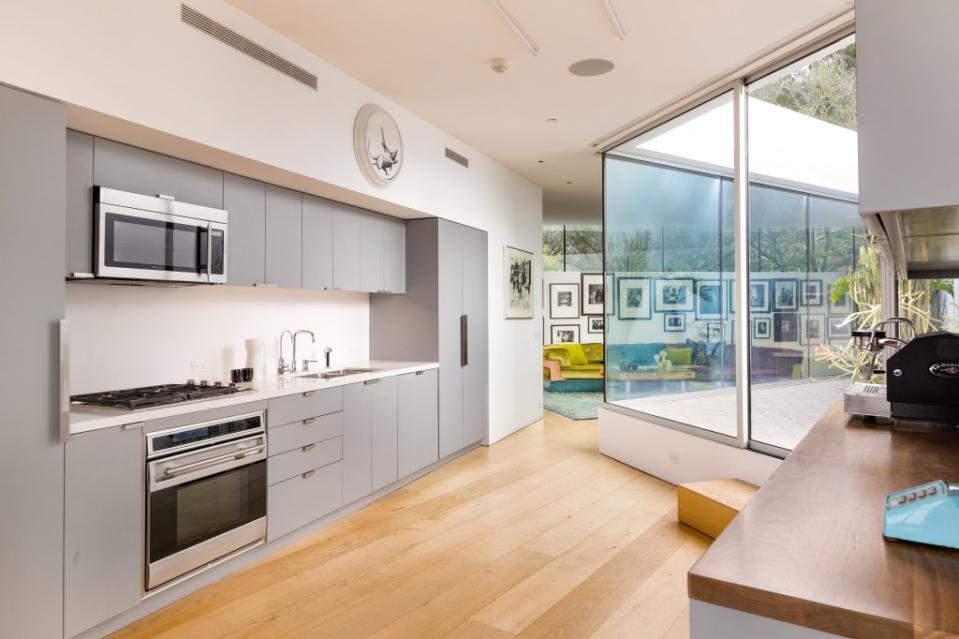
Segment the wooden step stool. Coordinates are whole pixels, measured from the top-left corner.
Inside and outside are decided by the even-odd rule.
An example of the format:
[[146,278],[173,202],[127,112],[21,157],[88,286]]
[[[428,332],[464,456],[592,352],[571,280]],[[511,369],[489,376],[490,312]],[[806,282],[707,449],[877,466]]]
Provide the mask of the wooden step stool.
[[680,484],[677,489],[678,509],[678,517],[679,521],[713,538],[718,536],[758,490],[757,486],[738,479],[704,481]]

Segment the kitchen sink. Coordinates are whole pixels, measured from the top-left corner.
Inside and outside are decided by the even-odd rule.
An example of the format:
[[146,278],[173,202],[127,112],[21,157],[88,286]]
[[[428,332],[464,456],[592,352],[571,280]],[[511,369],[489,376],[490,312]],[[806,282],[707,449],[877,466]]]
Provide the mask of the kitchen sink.
[[362,368],[346,368],[342,369],[328,371],[302,376],[303,378],[322,379],[333,379],[353,375],[374,372],[378,369]]

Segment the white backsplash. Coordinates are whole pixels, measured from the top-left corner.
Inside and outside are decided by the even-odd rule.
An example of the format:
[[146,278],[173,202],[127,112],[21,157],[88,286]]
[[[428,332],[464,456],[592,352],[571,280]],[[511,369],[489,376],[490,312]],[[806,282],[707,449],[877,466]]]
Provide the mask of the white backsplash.
[[[114,286],[83,283],[67,285],[66,313],[71,322],[71,390],[73,394],[183,381],[189,378],[228,381],[230,369],[246,366],[246,339],[263,338],[267,369],[271,373],[276,370],[280,332],[284,330],[310,329],[316,334],[316,359],[322,361],[325,346],[333,347],[333,366],[369,359],[369,296],[364,293],[216,286],[165,288]],[[298,358],[312,355],[308,336],[300,336]]]

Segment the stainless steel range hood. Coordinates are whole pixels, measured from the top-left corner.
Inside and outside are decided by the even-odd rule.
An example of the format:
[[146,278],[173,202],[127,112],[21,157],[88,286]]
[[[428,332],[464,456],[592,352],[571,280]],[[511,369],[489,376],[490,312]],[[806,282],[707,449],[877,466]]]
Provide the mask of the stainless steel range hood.
[[959,278],[959,205],[946,206],[862,214],[868,231],[877,238],[879,248],[885,258],[896,265],[900,276],[907,279],[946,278]]

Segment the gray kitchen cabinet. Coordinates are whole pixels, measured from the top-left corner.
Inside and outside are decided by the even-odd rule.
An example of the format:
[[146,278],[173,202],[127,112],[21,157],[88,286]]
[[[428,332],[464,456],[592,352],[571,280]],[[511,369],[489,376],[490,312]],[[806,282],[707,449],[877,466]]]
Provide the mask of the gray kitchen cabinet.
[[300,420],[305,425],[312,425],[318,417],[343,410],[344,401],[343,387],[311,391],[269,399],[267,425],[271,428]]
[[342,479],[341,470],[342,462],[335,462],[320,468],[314,469],[277,484],[267,487],[267,541],[272,541],[296,529],[308,524],[337,509],[342,505]]
[[372,407],[371,426],[371,460],[372,490],[375,491],[396,481],[398,477],[398,377],[387,377],[371,381],[375,383],[365,385],[369,403]]
[[265,283],[265,244],[264,240],[266,227],[266,186],[263,182],[228,173],[224,175],[223,193],[224,201],[223,206],[228,212],[229,233],[228,238],[227,275],[227,283],[231,285],[251,286]]
[[223,209],[223,171],[101,138],[96,138],[94,144],[95,159],[93,184],[153,196],[161,194],[171,196],[179,201]]
[[[488,437],[488,361],[487,236],[485,232],[444,220],[419,219],[406,222],[406,292],[401,295],[373,295],[370,300],[370,354],[373,359],[405,361],[439,361],[439,456],[443,458]],[[417,326],[418,330],[411,333],[407,326]]]
[[383,245],[384,263],[384,290],[391,293],[401,294],[406,292],[406,225],[404,221],[387,219],[384,223]]
[[352,502],[396,481],[397,476],[397,378],[387,377],[344,386],[343,431],[343,496],[344,504]]
[[0,280],[0,297],[8,302],[0,316],[4,366],[0,367],[3,445],[0,452],[0,637],[60,637],[63,632],[63,447],[59,440],[58,381],[56,325],[65,313],[65,262],[63,249],[38,252],[37,241],[42,238],[43,246],[60,247],[65,245],[66,124],[63,104],[0,85],[0,268],[6,276]]
[[359,210],[344,204],[336,203],[333,206],[333,287],[337,289],[356,291],[363,290],[363,281],[361,269],[361,252],[363,217]]
[[265,201],[266,223],[265,261],[266,283],[283,288],[300,288],[302,284],[302,193],[271,185],[266,185]]
[[303,195],[302,247],[302,287],[309,289],[324,289],[333,288],[333,208],[331,202],[309,195]]
[[463,434],[465,443],[469,444],[486,439],[488,434],[488,314],[487,233],[466,227],[460,227],[462,246],[462,312],[466,319],[466,362],[462,369]]
[[439,324],[438,328],[439,350],[439,449],[441,457],[445,457],[463,448],[466,444],[463,426],[464,389],[462,377],[463,357],[463,296],[466,285],[463,276],[463,244],[459,225],[440,222],[438,232],[439,265],[438,276],[438,306]]
[[399,478],[405,477],[437,461],[438,457],[438,377],[436,368],[398,377],[398,417],[397,440],[398,444],[397,465]]
[[68,130],[66,136],[66,236],[70,239],[66,244],[66,275],[93,273],[93,243],[94,219],[93,215],[94,157],[94,137],[83,133]]
[[357,383],[343,386],[343,437],[342,447],[343,459],[343,503],[347,504],[372,493],[372,405],[368,400],[367,385]]
[[886,0],[861,0],[856,2],[856,43],[859,181],[860,211],[868,213],[959,204],[959,182],[956,178],[956,150],[959,145],[959,135],[954,106],[959,100],[959,86],[954,80],[959,49],[955,33],[959,27],[959,13],[955,0],[924,0],[920,2],[890,2]]
[[380,292],[385,291],[385,268],[384,251],[386,222],[384,217],[370,213],[363,213],[361,219],[361,241],[360,245],[361,269],[361,290],[368,292]]
[[65,445],[64,595],[65,635],[71,637],[139,604],[142,585],[142,551],[144,503],[142,432],[140,428],[126,429],[115,427],[76,435]]

